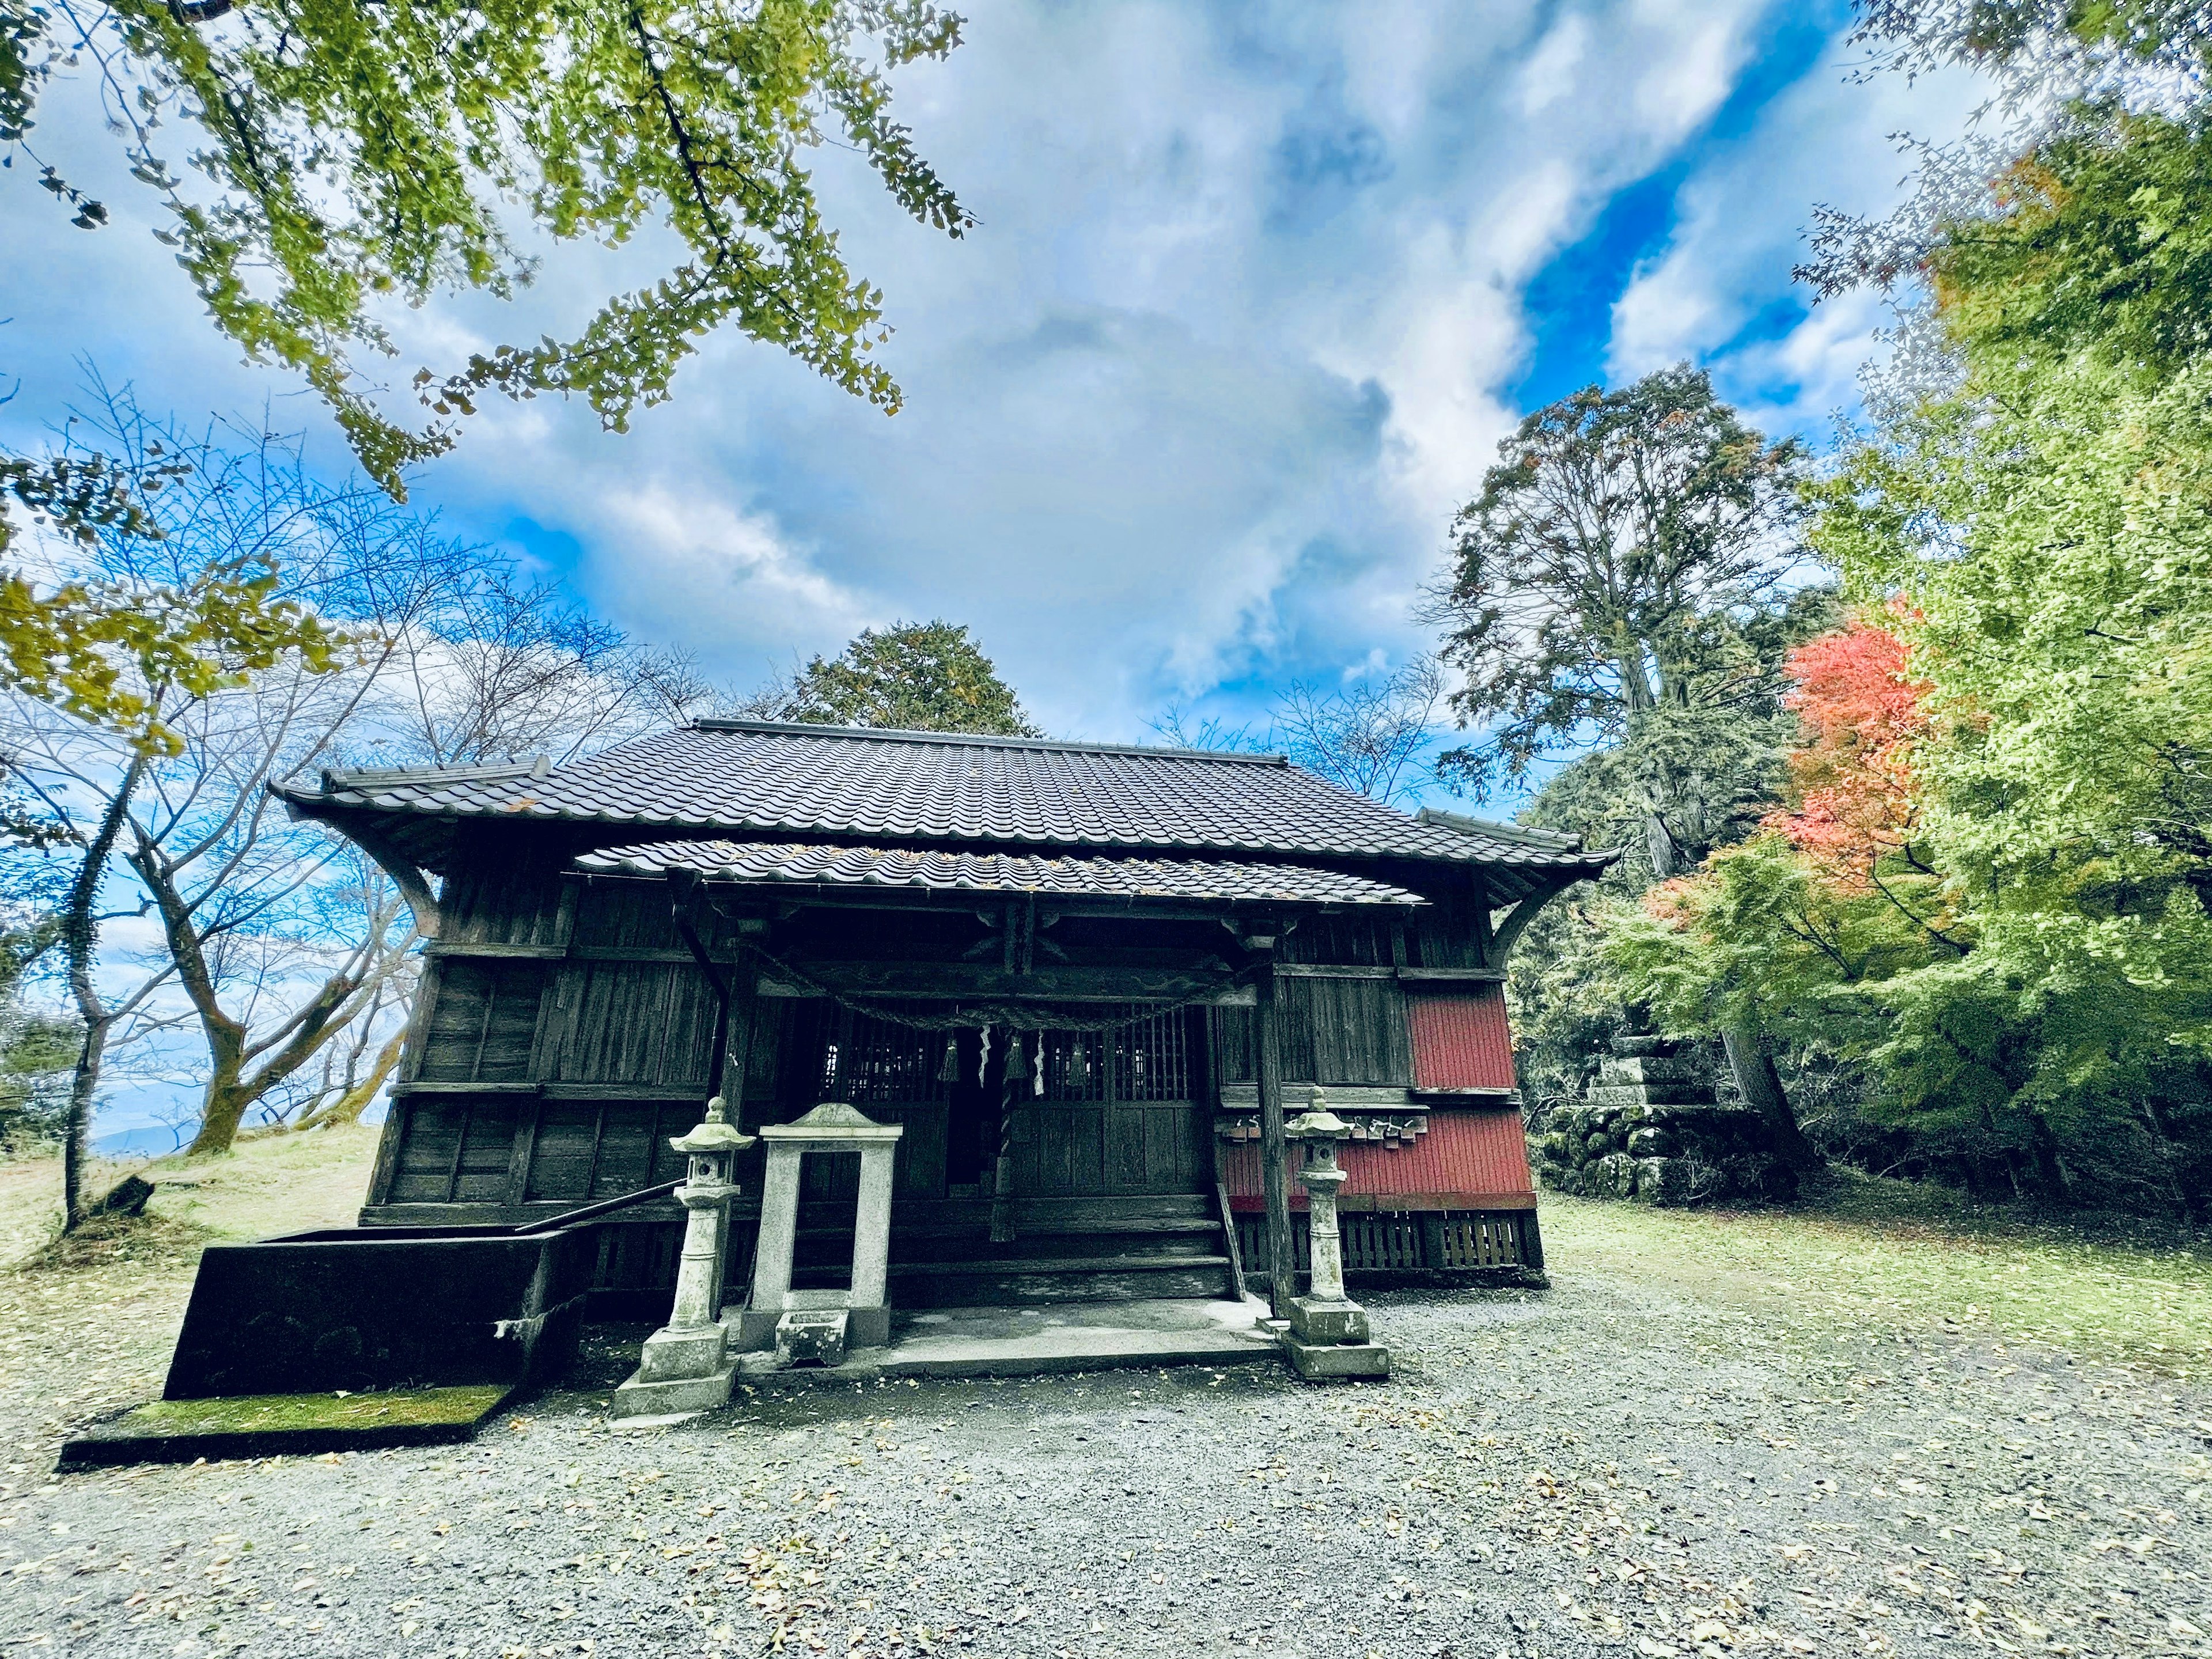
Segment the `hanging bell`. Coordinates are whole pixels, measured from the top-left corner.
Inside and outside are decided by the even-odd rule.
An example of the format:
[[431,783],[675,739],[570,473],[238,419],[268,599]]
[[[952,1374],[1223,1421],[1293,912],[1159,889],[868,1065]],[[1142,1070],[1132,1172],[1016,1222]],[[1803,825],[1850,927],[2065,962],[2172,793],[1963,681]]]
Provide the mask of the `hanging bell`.
[[940,1065],[938,1071],[938,1080],[949,1084],[957,1080],[958,1072],[957,1036],[956,1031],[948,1031],[946,1041]]

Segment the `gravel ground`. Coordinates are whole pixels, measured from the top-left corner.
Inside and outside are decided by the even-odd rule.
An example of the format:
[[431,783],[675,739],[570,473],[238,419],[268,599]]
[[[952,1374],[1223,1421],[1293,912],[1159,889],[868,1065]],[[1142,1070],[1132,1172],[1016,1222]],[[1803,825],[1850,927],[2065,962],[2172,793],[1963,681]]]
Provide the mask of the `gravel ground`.
[[[1956,1652],[1964,1645],[2083,1655],[2208,1653],[2212,1605],[2203,1578],[2212,1407],[2202,1387],[1975,1336],[1814,1328],[1753,1299],[1564,1270],[1551,1292],[1374,1296],[1376,1332],[1399,1352],[1401,1376],[1386,1387],[1310,1389],[1265,1368],[817,1389],[772,1383],[732,1411],[674,1430],[611,1432],[600,1410],[638,1333],[596,1332],[580,1389],[544,1395],[467,1447],[49,1477],[61,1419],[149,1389],[178,1279],[135,1281],[79,1324],[52,1323],[45,1369],[16,1347],[0,1403],[13,1458],[0,1490],[0,1653],[453,1656],[787,1652],[836,1654],[1413,1656]],[[64,1390],[68,1346],[137,1309],[138,1346],[102,1354],[99,1383]]]

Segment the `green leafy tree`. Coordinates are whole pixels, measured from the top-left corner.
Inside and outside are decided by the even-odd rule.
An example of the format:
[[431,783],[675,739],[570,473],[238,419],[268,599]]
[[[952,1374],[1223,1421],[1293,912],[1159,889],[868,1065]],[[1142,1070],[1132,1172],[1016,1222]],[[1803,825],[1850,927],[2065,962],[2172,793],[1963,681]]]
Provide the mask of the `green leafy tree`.
[[[2132,313],[2120,331],[2162,335],[2168,327],[2144,301],[2151,288],[2186,298],[2179,268],[2195,259],[2198,228],[2178,211],[2197,187],[2162,141],[2178,137],[2183,149],[2202,131],[2212,82],[2212,37],[2203,7],[2186,0],[1857,0],[1850,44],[1864,51],[1859,77],[1892,70],[1915,78],[1947,67],[1967,68],[1994,91],[1960,139],[1942,146],[1906,139],[1913,183],[1901,205],[1878,221],[1827,206],[1815,209],[1811,257],[1796,273],[1824,296],[1871,284],[1900,302],[1907,356],[1924,356],[1917,325],[1931,316],[1920,293],[1934,266],[1977,262],[1981,234],[2015,206],[2046,198],[2046,174],[2105,149],[2118,173],[2140,173],[2134,184],[2049,204],[2057,212],[2038,228],[2046,252],[2067,254],[2039,275],[2022,269],[2031,288],[2046,288],[2052,275],[2072,292],[2026,295],[2028,309],[2071,310],[2090,333],[2104,333],[2099,309]],[[2149,234],[2138,242],[2125,234],[2130,222]],[[2184,330],[2198,326],[2193,313],[2172,319]],[[1937,377],[1923,373],[1906,375],[1931,386]]]
[[[617,431],[639,406],[660,402],[696,341],[725,324],[789,352],[846,390],[894,411],[901,394],[873,350],[888,337],[880,291],[850,269],[819,207],[806,162],[824,143],[854,149],[909,215],[956,237],[973,222],[890,112],[890,70],[957,46],[962,20],[921,0],[475,0],[313,6],[293,0],[0,0],[0,143],[22,149],[73,224],[96,232],[108,210],[38,155],[34,120],[56,76],[89,64],[132,173],[158,200],[167,241],[216,325],[256,360],[301,374],[331,408],[366,471],[396,495],[407,465],[445,450],[482,393],[580,395]],[[419,431],[385,413],[357,357],[394,353],[380,309],[461,290],[507,297],[535,274],[527,241],[623,243],[669,232],[676,260],[656,281],[608,299],[574,337],[501,348],[415,380],[436,419]]]
[[862,630],[835,659],[817,656],[791,676],[766,688],[745,704],[745,711],[759,717],[814,724],[1028,737],[1042,735],[1021,710],[1017,696],[962,626],[940,620]]
[[[2203,119],[2208,34],[2201,7],[1959,1],[1926,7],[1869,3],[1862,16],[1906,68],[1965,60],[1996,74],[2003,99],[2027,111],[2009,154],[1933,155],[1911,213],[1879,227],[1826,226],[1823,283],[1926,282],[1907,321],[1950,365],[1877,405],[1881,422],[1819,489],[1813,541],[1858,599],[1887,605],[1924,719],[1893,801],[1870,772],[1808,794],[1796,816],[1826,815],[1820,836],[1793,836],[1786,822],[1667,895],[1668,906],[1615,932],[1613,957],[1678,1023],[1709,1028],[1729,1004],[1755,1000],[1770,1027],[1828,1031],[1875,1079],[1870,1115],[1969,1182],[2073,1200],[2201,1210],[2212,1182],[2212,684],[2203,642],[2212,626],[2212,269],[2202,229],[2212,170]],[[1841,866],[1823,848],[1873,813],[1891,829]]]
[[1924,795],[1920,836],[1971,951],[1942,951],[1882,988],[1896,1030],[1879,1052],[1902,1109],[1941,1130],[1971,1101],[1990,1135],[2020,1138],[2036,1184],[2061,1197],[2201,1192],[2212,1167],[2212,679],[2206,654],[2212,616],[2212,361],[2201,356],[2162,381],[2092,351],[2041,362],[1960,328],[1974,369],[1961,398],[1924,407],[1852,459],[1819,531],[1819,543],[1863,591],[1899,595],[1914,666],[1943,735],[1915,757]]
[[[1801,455],[1794,443],[1770,443],[1715,396],[1707,375],[1684,364],[1612,392],[1593,386],[1531,414],[1504,443],[1479,495],[1457,515],[1452,567],[1433,613],[1449,626],[1442,653],[1464,677],[1452,702],[1462,724],[1482,728],[1482,741],[1445,753],[1438,772],[1480,797],[1548,759],[1583,752],[1579,792],[1614,804],[1607,817],[1631,817],[1650,878],[1665,880],[1696,866],[1769,790],[1786,738],[1778,703],[1776,641],[1787,634]],[[1808,1158],[1764,1037],[1753,1026],[1724,1033],[1737,1084],[1801,1158]],[[1606,824],[1573,825],[1604,845]]]
[[1996,182],[1995,215],[1954,222],[1929,255],[1926,266],[1948,335],[1973,340],[1977,355],[2008,351],[2056,362],[2087,349],[2112,364],[2134,366],[2153,377],[2173,374],[2212,346],[2212,131],[2162,116],[2117,112],[2084,129],[2059,133],[2007,168]]
[[1531,414],[1504,443],[1479,495],[1457,515],[1449,578],[1437,592],[1435,615],[1448,625],[1443,655],[1464,678],[1450,701],[1462,726],[1480,727],[1483,740],[1445,753],[1439,771],[1480,799],[1549,758],[1629,744],[1638,757],[1643,839],[1653,872],[1664,879],[1702,858],[1741,781],[1727,759],[1737,705],[1770,694],[1772,675],[1746,628],[1778,603],[1792,562],[1791,526],[1800,457],[1794,443],[1770,444],[1716,397],[1705,373],[1680,365],[1611,393],[1594,386]]

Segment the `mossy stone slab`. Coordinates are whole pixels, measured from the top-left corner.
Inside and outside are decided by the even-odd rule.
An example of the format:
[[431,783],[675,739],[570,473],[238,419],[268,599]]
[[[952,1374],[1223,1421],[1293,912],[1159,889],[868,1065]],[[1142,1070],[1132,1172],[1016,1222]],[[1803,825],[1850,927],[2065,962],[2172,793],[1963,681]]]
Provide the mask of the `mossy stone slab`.
[[518,1390],[508,1383],[346,1394],[268,1395],[155,1401],[89,1426],[64,1444],[58,1467],[63,1469],[153,1462],[237,1459],[465,1442]]

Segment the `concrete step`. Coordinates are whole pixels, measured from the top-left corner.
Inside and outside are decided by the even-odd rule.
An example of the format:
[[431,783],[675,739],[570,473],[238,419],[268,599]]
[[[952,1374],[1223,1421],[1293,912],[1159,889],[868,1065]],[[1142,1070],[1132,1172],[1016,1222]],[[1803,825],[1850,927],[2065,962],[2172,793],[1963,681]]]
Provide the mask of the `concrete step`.
[[1103,1333],[1053,1331],[998,1340],[963,1340],[957,1336],[914,1341],[886,1352],[878,1374],[896,1376],[1001,1376],[1190,1364],[1218,1365],[1275,1362],[1279,1351],[1273,1342],[1247,1333],[1170,1330]]
[[[848,1350],[845,1364],[834,1369],[773,1373],[781,1385],[836,1384],[884,1376],[1000,1376],[1191,1364],[1210,1365],[1280,1363],[1280,1349],[1254,1323],[1261,1304],[1200,1299],[1127,1302],[1111,1306],[1065,1302],[1049,1306],[970,1305],[931,1311],[896,1310],[888,1348]],[[769,1356],[746,1356],[747,1364],[765,1363]]]

